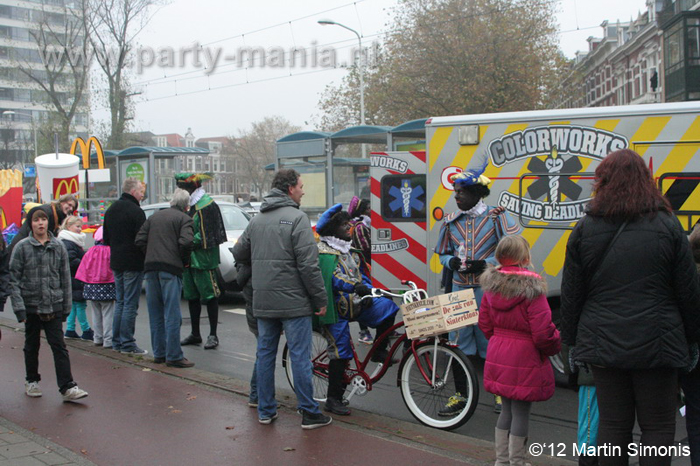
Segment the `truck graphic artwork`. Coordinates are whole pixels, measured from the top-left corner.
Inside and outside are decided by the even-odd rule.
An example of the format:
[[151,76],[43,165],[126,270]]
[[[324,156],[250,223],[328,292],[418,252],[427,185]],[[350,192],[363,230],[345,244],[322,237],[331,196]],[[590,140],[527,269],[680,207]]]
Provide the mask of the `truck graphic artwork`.
[[580,199],[583,190],[581,186],[568,177],[555,176],[559,173],[579,173],[583,167],[579,157],[584,157],[598,161],[612,151],[628,147],[628,139],[622,135],[590,127],[567,125],[536,126],[504,135],[491,141],[488,147],[489,159],[496,168],[511,163],[516,163],[531,158],[526,167],[530,173],[547,174],[551,176],[542,176],[527,187],[528,198],[520,198],[518,193],[504,191],[499,194],[498,204],[514,214],[530,220],[549,222],[570,222],[581,218],[590,197]]
[[600,160],[610,152],[628,147],[628,141],[624,136],[590,127],[567,125],[536,126],[522,131],[513,132],[493,140],[489,145],[488,149],[492,162],[496,167],[500,167],[507,163],[529,157],[534,157],[547,154],[556,149],[563,154],[582,156]]
[[401,209],[401,216],[405,218],[411,218],[412,209],[419,211],[423,209],[424,203],[418,199],[424,192],[422,186],[411,187],[411,179],[402,179],[400,188],[392,185],[388,193],[393,196],[394,200],[389,205],[393,212]]

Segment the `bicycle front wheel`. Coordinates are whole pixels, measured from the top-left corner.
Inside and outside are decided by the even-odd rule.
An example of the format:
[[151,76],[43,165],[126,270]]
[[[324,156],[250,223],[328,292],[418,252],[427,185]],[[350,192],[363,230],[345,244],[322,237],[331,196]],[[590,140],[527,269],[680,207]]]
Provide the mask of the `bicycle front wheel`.
[[399,369],[399,384],[403,399],[408,409],[415,418],[424,425],[444,430],[450,430],[460,427],[470,419],[477,406],[479,394],[479,384],[476,372],[468,358],[458,349],[443,343],[426,342],[416,346],[415,353],[411,352],[403,360]]
[[[328,343],[321,333],[313,331],[312,336],[311,352],[310,356],[312,364],[313,376],[312,380],[313,388],[313,396],[316,401],[321,402],[325,402],[328,388],[328,367],[329,359],[327,353],[327,347]],[[289,349],[286,343],[282,355],[283,366],[290,386],[294,391],[294,382],[292,362],[289,356]]]

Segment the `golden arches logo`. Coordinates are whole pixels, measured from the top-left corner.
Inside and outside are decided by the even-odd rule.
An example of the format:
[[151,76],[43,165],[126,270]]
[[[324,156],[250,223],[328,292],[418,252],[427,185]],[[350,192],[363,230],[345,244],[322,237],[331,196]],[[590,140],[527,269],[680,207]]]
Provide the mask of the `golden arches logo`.
[[0,228],[5,229],[8,225],[7,226],[7,221],[5,213],[2,207],[0,207]]
[[95,136],[89,138],[86,143],[81,137],[77,137],[72,143],[70,153],[77,156],[76,149],[80,147],[83,163],[83,169],[90,169],[90,155],[92,146],[94,145],[97,154],[98,168],[103,170],[105,167],[104,153],[101,144]]
[[58,199],[61,196],[65,194],[73,194],[79,192],[78,180],[78,176],[67,178],[53,178],[53,194],[54,199]]

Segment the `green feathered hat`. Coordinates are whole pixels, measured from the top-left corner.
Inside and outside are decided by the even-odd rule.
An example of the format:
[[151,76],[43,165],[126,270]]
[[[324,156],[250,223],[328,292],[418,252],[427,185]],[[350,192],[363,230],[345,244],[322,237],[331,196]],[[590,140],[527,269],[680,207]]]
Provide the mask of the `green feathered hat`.
[[200,187],[204,181],[208,180],[213,179],[213,174],[208,172],[206,173],[195,173],[183,172],[175,175],[176,183],[178,187],[183,188],[188,185],[195,185],[196,187]]

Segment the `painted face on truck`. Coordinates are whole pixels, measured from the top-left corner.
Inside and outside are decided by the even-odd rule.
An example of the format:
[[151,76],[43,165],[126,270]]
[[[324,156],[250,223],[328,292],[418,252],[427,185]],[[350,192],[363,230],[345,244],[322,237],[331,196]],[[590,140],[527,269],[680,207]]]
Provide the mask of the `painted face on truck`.
[[477,190],[472,187],[466,187],[455,185],[454,192],[455,200],[459,209],[463,211],[467,211],[475,206],[481,198],[481,194]]

